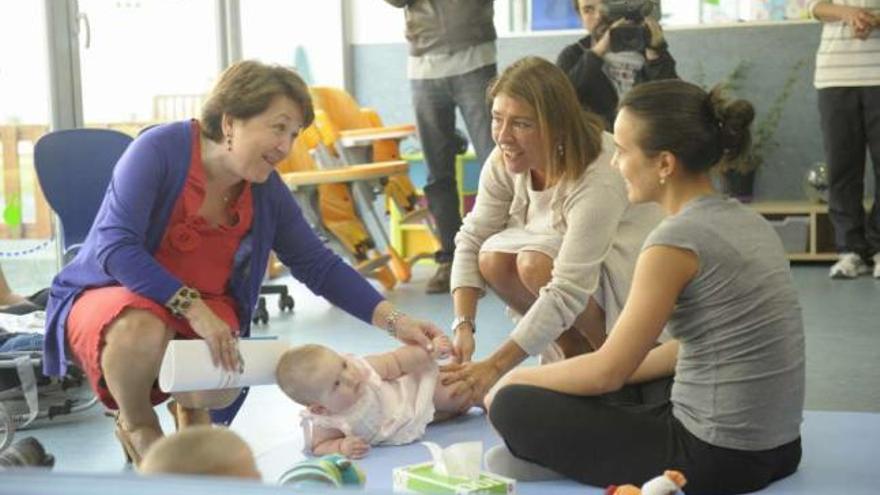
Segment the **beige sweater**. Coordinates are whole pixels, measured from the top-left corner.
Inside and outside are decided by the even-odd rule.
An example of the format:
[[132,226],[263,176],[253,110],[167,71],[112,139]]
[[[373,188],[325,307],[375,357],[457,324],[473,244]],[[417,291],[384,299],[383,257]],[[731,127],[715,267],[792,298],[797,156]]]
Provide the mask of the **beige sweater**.
[[[554,263],[551,281],[542,288],[536,301],[516,326],[510,338],[529,354],[536,355],[572,325],[578,315],[584,311],[590,296],[600,290],[602,300],[597,301],[606,312],[606,328],[610,331],[622,308],[629,290],[636,259],[646,236],[659,222],[663,215],[658,205],[629,205],[623,178],[611,165],[614,146],[610,133],[603,136],[603,151],[577,182],[558,184],[551,200],[553,226],[563,237],[559,254]],[[465,218],[456,239],[456,248],[451,277],[451,290],[461,287],[473,287],[485,291],[485,283],[479,272],[478,255],[483,242],[492,235],[505,229],[513,216],[523,224],[528,202],[528,180],[525,174],[511,174],[505,168],[496,149],[482,169],[475,207]]]

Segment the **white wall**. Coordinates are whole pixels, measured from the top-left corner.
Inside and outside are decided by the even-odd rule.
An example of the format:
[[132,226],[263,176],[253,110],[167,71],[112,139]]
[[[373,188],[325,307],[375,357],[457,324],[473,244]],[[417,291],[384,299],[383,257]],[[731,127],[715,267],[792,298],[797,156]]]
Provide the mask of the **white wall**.
[[405,42],[405,25],[403,9],[395,8],[383,0],[350,0],[352,19],[351,43],[356,44]]
[[[405,42],[405,25],[403,9],[395,8],[383,0],[348,0],[353,17],[351,44],[368,44]],[[495,27],[500,37],[510,33],[510,0],[495,0]]]
[[[251,0],[241,3],[242,43],[243,58],[257,58],[265,61],[293,67],[297,46],[305,50],[312,84],[343,87],[344,83],[342,63],[343,42],[342,29],[342,5],[340,1],[316,0]],[[374,3],[362,0],[354,3]]]

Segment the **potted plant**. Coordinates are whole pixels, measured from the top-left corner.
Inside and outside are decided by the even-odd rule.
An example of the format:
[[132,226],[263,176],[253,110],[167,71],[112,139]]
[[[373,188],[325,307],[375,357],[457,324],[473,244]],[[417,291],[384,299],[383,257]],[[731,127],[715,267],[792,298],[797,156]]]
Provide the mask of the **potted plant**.
[[[801,79],[801,72],[808,62],[808,58],[803,58],[792,65],[779,93],[773,99],[767,111],[763,114],[756,108],[756,117],[752,130],[752,145],[750,151],[745,158],[736,163],[729,164],[720,170],[722,191],[745,202],[751,201],[754,193],[754,182],[756,171],[764,162],[767,155],[779,144],[774,137],[783,114],[786,102],[793,92],[795,86]],[[727,91],[735,91],[741,89],[743,83],[747,78],[752,62],[741,60],[722,81],[721,85]]]

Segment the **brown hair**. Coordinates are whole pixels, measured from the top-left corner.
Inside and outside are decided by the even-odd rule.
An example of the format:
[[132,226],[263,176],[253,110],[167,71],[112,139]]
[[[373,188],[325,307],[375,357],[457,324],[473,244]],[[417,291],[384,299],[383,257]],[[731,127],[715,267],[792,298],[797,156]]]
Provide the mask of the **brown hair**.
[[620,110],[626,109],[637,117],[641,124],[638,140],[640,148],[649,156],[655,156],[662,151],[667,151],[675,155],[688,171],[695,173],[705,172],[716,165],[731,167],[748,155],[751,143],[750,125],[754,118],[754,107],[746,100],[727,101],[722,95],[722,86],[717,86],[708,93],[698,86],[679,80],[663,80],[641,84],[630,90],[622,99],[619,106]]
[[550,186],[562,180],[577,180],[602,151],[602,133],[605,126],[599,116],[582,110],[575,91],[565,73],[554,64],[540,57],[529,56],[521,59],[507,67],[488,89],[489,99],[502,94],[522,100],[534,109],[547,154],[545,158],[547,182]]
[[142,474],[173,474],[223,476],[242,476],[242,469],[249,467],[256,470],[253,454],[247,443],[237,434],[223,427],[215,427],[208,424],[189,427],[157,441],[147,452],[138,470]]
[[295,71],[276,65],[268,65],[254,60],[248,60],[234,63],[224,71],[208,96],[202,110],[201,123],[202,134],[213,141],[218,142],[223,140],[222,119],[224,113],[239,119],[248,119],[265,111],[277,96],[284,96],[299,105],[303,113],[303,128],[308,127],[314,119],[314,112],[311,98],[306,84]]

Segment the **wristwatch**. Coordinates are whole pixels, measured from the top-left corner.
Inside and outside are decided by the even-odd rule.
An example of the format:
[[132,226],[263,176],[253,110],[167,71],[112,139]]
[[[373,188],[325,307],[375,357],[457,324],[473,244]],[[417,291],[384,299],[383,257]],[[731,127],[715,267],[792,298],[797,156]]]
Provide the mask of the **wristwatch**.
[[453,334],[457,328],[461,325],[468,322],[471,326],[472,332],[475,333],[476,329],[475,321],[473,317],[465,316],[456,316],[451,324],[451,329]]

